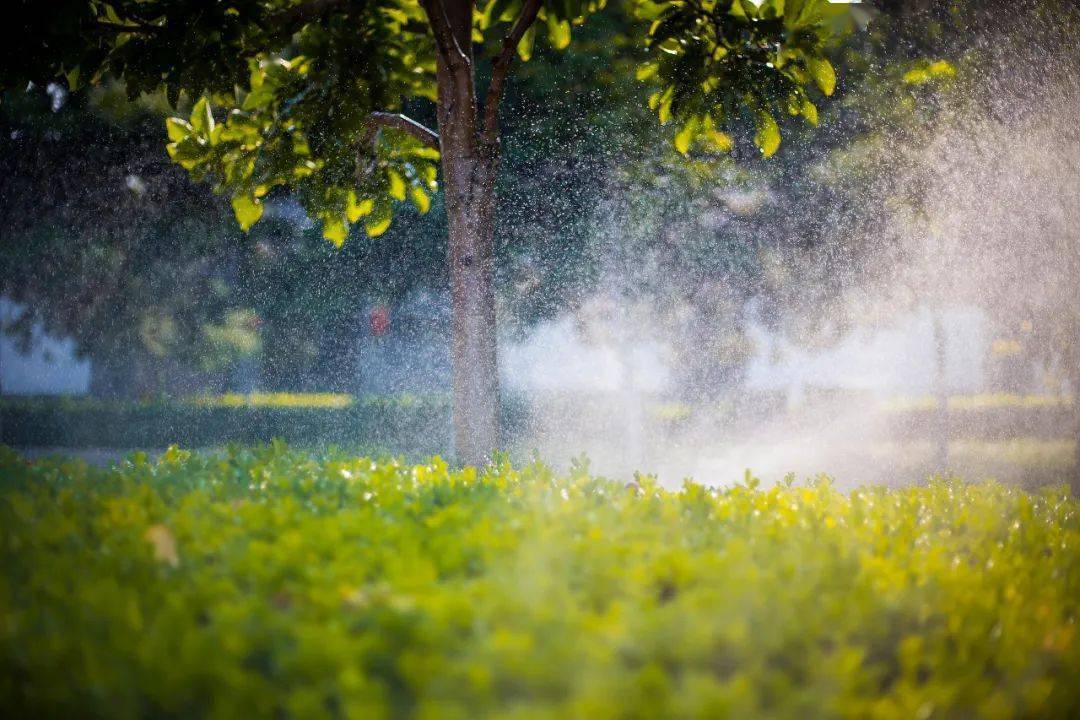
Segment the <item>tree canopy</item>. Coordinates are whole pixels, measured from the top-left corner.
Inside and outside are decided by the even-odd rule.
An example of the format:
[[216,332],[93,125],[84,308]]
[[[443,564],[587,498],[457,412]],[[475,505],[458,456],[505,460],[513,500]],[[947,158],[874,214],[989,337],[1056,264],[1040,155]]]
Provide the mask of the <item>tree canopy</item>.
[[[435,52],[442,32],[426,20],[424,3],[413,0],[238,0],[231,2],[176,0],[65,0],[59,5],[20,0],[20,19],[6,45],[3,69],[7,88],[63,75],[73,89],[107,76],[121,78],[132,97],[164,88],[172,106],[186,110],[168,120],[168,153],[196,179],[207,179],[230,196],[239,225],[246,230],[263,215],[265,196],[276,188],[290,189],[335,245],[345,241],[350,225],[361,223],[370,236],[387,230],[397,202],[410,201],[424,213],[436,188],[439,153],[436,133],[400,113],[405,110],[430,120],[437,91]],[[850,6],[815,0],[709,2],[640,0],[634,3],[641,39],[650,48],[636,75],[654,86],[648,101],[661,122],[676,125],[675,144],[685,154],[693,146],[722,153],[732,149],[732,140],[724,127],[745,114],[754,119],[756,144],[767,157],[781,142],[777,117],[790,112],[816,125],[818,113],[813,94],[831,95],[837,78],[824,50],[851,22]],[[603,2],[493,0],[476,6],[471,39],[493,57],[488,103],[497,102],[505,84],[506,43],[521,35],[514,49],[523,60],[531,57],[538,32],[556,49],[570,44],[572,29],[601,7]]]

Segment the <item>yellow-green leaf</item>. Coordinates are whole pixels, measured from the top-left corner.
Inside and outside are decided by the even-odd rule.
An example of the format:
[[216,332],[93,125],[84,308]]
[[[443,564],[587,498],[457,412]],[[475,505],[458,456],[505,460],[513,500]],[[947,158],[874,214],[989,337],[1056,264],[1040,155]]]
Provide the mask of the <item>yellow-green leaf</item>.
[[173,142],[180,142],[187,138],[193,131],[192,125],[187,121],[181,118],[175,117],[170,117],[166,119],[166,127],[169,140]]
[[430,199],[426,192],[419,186],[413,186],[410,191],[411,200],[421,214],[427,213],[430,207]]
[[365,230],[370,237],[376,237],[384,233],[390,226],[392,219],[392,210],[388,202],[381,202],[376,204],[372,212],[365,221]]
[[734,146],[734,142],[731,136],[726,133],[716,129],[714,120],[708,113],[704,118],[700,135],[705,144],[715,151],[720,152],[730,152]]
[[406,184],[404,180],[398,172],[392,169],[387,169],[387,175],[389,186],[389,193],[395,200],[403,201],[406,196]]
[[656,47],[661,51],[671,55],[676,55],[680,53],[682,49],[682,45],[674,38],[669,38],[659,43]]
[[953,78],[956,74],[956,69],[952,64],[944,60],[940,60],[932,63],[921,62],[903,75],[903,82],[910,85],[919,85],[927,83],[934,79],[947,78]]
[[908,71],[903,75],[902,79],[905,84],[912,85],[918,85],[926,83],[930,80],[930,76],[926,69],[919,67]]
[[437,187],[437,167],[434,165],[426,165],[421,167],[419,174],[420,174],[421,178],[433,192]]
[[370,214],[374,206],[373,200],[369,198],[359,199],[354,191],[349,191],[346,203],[346,214],[347,220],[351,223],[357,222],[360,218]]
[[336,216],[324,217],[323,228],[323,236],[328,240],[336,247],[342,247],[347,237],[348,229],[344,220]]
[[824,58],[809,58],[807,61],[807,68],[818,87],[824,94],[828,96],[832,95],[835,89],[836,80],[836,76],[834,68],[828,60]]
[[262,216],[264,209],[262,202],[255,197],[253,193],[245,193],[236,195],[232,199],[232,206],[237,220],[241,228],[245,232],[251,228]]
[[671,114],[671,106],[673,98],[673,88],[668,88],[659,99],[657,108],[658,112],[659,122],[664,125],[670,118]]
[[734,140],[728,133],[713,130],[707,136],[709,143],[716,152],[730,152],[734,147]]
[[955,77],[957,73],[955,66],[947,60],[939,60],[932,63],[930,63],[927,69],[932,76],[937,77]]
[[559,49],[564,49],[570,44],[571,36],[571,32],[570,23],[566,20],[557,20],[553,14],[549,12],[547,15],[547,24],[549,41],[554,48]]
[[535,39],[535,24],[525,32],[518,44],[517,49],[518,54],[522,61],[528,61],[531,57],[532,52]]
[[674,142],[676,148],[681,154],[686,155],[695,137],[696,137],[700,122],[698,116],[693,116],[687,121],[679,132],[675,135]]
[[808,123],[814,126],[818,126],[819,119],[817,107],[807,98],[804,98],[801,106],[801,113]]
[[655,62],[646,62],[639,66],[634,74],[637,80],[642,81],[646,80],[656,75],[659,68],[659,64]]
[[781,136],[778,124],[772,114],[764,109],[758,112],[756,120],[757,130],[754,137],[755,144],[766,158],[770,157],[778,150],[781,140]]
[[80,71],[80,67],[76,66],[71,70],[66,72],[65,75],[70,90],[74,92],[79,89]]
[[200,135],[209,135],[214,128],[214,120],[209,102],[204,95],[194,105],[190,119],[190,123],[194,131]]

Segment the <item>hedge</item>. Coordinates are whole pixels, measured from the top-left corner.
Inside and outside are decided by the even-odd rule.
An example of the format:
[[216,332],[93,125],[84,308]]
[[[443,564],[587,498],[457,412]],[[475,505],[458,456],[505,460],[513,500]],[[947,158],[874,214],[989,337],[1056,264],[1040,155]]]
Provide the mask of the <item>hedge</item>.
[[139,453],[109,471],[66,460],[29,463],[0,448],[0,707],[6,717],[541,718],[1080,718],[1080,504],[1062,488],[1031,493],[1002,485],[939,481],[916,487],[839,492],[826,480],[762,488],[753,478],[723,491],[688,483],[678,492],[663,491],[647,477],[630,486],[590,476],[585,466],[559,477],[541,464],[450,471],[438,458],[421,465],[294,451],[279,445],[198,455],[171,449],[155,464]]
[[392,452],[406,452],[425,455],[447,451],[450,441],[450,405],[444,397],[367,397],[354,400],[346,396],[309,396],[273,395],[237,400],[246,396],[181,400],[158,400],[139,403],[82,399],[13,399],[0,402],[0,443],[15,446],[66,447],[163,448],[175,443],[191,447],[216,447],[231,443],[264,443],[276,438],[300,445],[328,445],[377,447]]

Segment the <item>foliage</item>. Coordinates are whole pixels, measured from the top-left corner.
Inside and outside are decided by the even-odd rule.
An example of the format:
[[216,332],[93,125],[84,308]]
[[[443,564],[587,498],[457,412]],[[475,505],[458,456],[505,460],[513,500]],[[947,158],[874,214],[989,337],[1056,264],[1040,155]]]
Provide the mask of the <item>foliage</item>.
[[853,17],[849,6],[821,0],[736,0],[732,1],[662,0],[641,3],[639,14],[651,22],[649,44],[654,51],[654,59],[638,68],[637,78],[645,80],[655,77],[661,86],[648,100],[662,124],[675,117],[682,124],[674,144],[685,155],[696,141],[711,151],[726,152],[733,147],[733,139],[720,128],[746,108],[755,120],[755,143],[765,158],[774,154],[782,141],[776,114],[801,116],[812,125],[818,125],[818,112],[808,88],[813,87],[824,96],[833,95],[837,75],[825,52],[846,31]]
[[[437,175],[438,151],[411,133],[375,125],[372,113],[419,111],[426,120],[436,97],[435,50],[422,4],[413,0],[383,0],[379,2],[255,0],[239,3],[179,3],[174,0],[64,0],[62,10],[21,0],[22,21],[0,81],[8,89],[65,76],[71,88],[100,82],[105,75],[122,78],[131,97],[163,88],[174,107],[185,97],[193,100],[190,111],[167,120],[170,156],[197,179],[212,179],[218,190],[229,193],[237,220],[244,230],[263,217],[265,197],[277,186],[291,189],[311,216],[321,219],[324,236],[341,246],[350,226],[361,221],[373,237],[389,228],[395,201],[411,200],[421,212],[427,211]],[[747,105],[758,120],[757,142],[767,156],[774,153],[781,137],[771,111],[782,101],[789,112],[816,119],[816,110],[803,88],[813,82],[828,95],[836,79],[822,52],[836,33],[838,18],[848,16],[847,7],[818,0],[754,3],[738,0],[702,4],[681,2],[643,3],[642,17],[655,21],[649,33],[651,45],[676,59],[645,67],[642,77],[654,72],[665,85],[652,101],[664,122],[672,113],[686,122],[675,143],[684,153],[698,136],[722,150],[731,148],[719,127],[742,106]],[[605,5],[599,0],[548,1],[540,5],[538,17],[552,48],[569,46],[572,27]],[[495,46],[522,10],[523,2],[493,0],[480,4],[474,18],[473,42]],[[529,59],[537,30],[533,25],[518,44],[518,56]],[[50,22],[58,11],[67,13],[65,24]]]
[[20,305],[20,317],[4,329],[27,345],[35,328],[75,340],[77,353],[102,360],[124,354],[152,361],[172,357],[194,367],[216,368],[255,350],[257,338],[236,288],[235,270],[252,247],[234,228],[226,207],[171,165],[155,138],[166,106],[162,97],[126,103],[118,86],[111,85],[85,95],[69,96],[57,87],[6,93],[0,106],[0,163],[4,170],[0,200],[0,220],[5,240],[0,249],[0,292]]
[[[961,395],[949,396],[946,400],[948,410],[982,410],[994,408],[1034,408],[1072,406],[1072,396],[1060,395],[1020,395],[1000,393],[995,394]],[[889,411],[899,411],[919,409],[933,409],[939,407],[939,401],[937,397],[930,395],[922,396],[899,396],[890,398],[882,403],[882,408]]]
[[340,395],[258,394],[251,396],[226,395],[213,398],[132,402],[79,399],[13,399],[0,402],[0,442],[13,445],[41,447],[62,447],[161,448],[177,442],[196,447],[219,447],[232,442],[267,442],[277,437],[306,447],[333,444],[415,454],[447,452],[449,445],[450,408],[447,398],[398,396],[352,398]]
[[0,703],[11,715],[455,717],[763,717],[983,718],[1068,717],[1080,713],[1080,649],[1075,624],[1080,598],[1080,507],[1062,489],[1029,493],[996,484],[972,485],[953,480],[902,489],[867,488],[841,494],[827,481],[763,488],[753,479],[721,492],[688,482],[677,492],[662,491],[646,477],[634,488],[590,476],[583,464],[563,478],[539,464],[450,471],[440,459],[413,466],[331,454],[314,457],[276,446],[207,456],[171,449],[155,464],[136,454],[111,471],[67,460],[25,463],[8,450],[0,450],[0,617]]
[[348,394],[336,393],[293,393],[279,392],[275,393],[255,392],[247,394],[228,393],[216,396],[202,396],[190,399],[195,404],[214,407],[286,407],[309,408],[343,408],[353,404],[354,398]]
[[[380,238],[334,250],[289,202],[279,202],[252,232],[243,235],[235,227],[231,210],[204,186],[195,185],[162,151],[158,135],[168,107],[162,94],[128,102],[118,83],[67,96],[56,87],[6,93],[0,103],[0,163],[5,169],[0,196],[0,219],[7,241],[0,248],[0,271],[5,296],[18,302],[20,315],[4,329],[28,346],[35,328],[74,340],[77,354],[94,359],[93,391],[100,391],[101,369],[118,365],[116,374],[129,382],[132,396],[191,390],[192,383],[171,387],[178,370],[199,369],[224,374],[238,357],[259,356],[264,387],[287,389],[307,388],[316,376],[325,388],[346,385],[356,377],[350,357],[367,303],[396,301],[418,285],[438,287],[442,279],[441,201],[427,217],[401,212],[394,229]],[[162,364],[164,384],[131,372],[131,367]]]
[[[22,290],[28,308],[20,328],[25,331],[41,320],[59,334],[76,333],[80,351],[105,363],[106,355],[134,354],[144,343],[189,366],[214,365],[219,374],[205,383],[219,389],[237,353],[213,340],[240,339],[235,348],[251,347],[221,324],[238,306],[251,313],[261,336],[262,384],[275,389],[347,388],[356,371],[350,345],[366,303],[392,303],[417,284],[444,284],[442,196],[432,193],[433,150],[388,127],[369,138],[368,111],[402,109],[424,121],[432,120],[428,39],[417,35],[413,86],[399,97],[379,93],[365,78],[381,61],[360,53],[337,53],[335,43],[354,43],[352,18],[371,23],[366,41],[382,47],[383,15],[400,17],[382,3],[284,3],[275,0],[196,9],[181,3],[64,3],[68,24],[50,22],[56,9],[23,2],[12,57],[4,60],[0,85],[10,88],[2,107],[21,121],[10,126],[22,138],[12,145],[30,166],[43,148],[64,160],[77,155],[86,174],[71,179],[94,204],[61,209],[58,223],[33,201],[51,181],[21,171],[11,174],[31,202],[9,212],[35,227],[19,234],[4,276],[33,278]],[[625,2],[606,9],[595,3],[554,3],[540,10],[540,38],[507,90],[502,121],[505,149],[498,190],[507,211],[498,216],[499,287],[506,288],[501,316],[527,322],[573,307],[595,279],[601,242],[592,211],[603,197],[639,195],[654,208],[649,192],[666,180],[664,216],[641,226],[639,242],[656,246],[653,228],[699,215],[728,161],[716,152],[675,163],[669,135],[657,132],[633,68],[648,58],[643,28]],[[235,198],[216,203],[201,189],[182,188],[211,210],[189,204],[170,209],[191,225],[221,223],[224,211],[259,225],[245,238],[226,226],[198,234],[169,223],[142,233],[145,201],[133,210],[83,177],[115,173],[134,160],[120,151],[124,143],[103,123],[85,124],[80,105],[86,85],[102,82],[133,94],[166,86],[150,98],[153,134],[140,122],[140,145],[149,145],[157,172],[165,159],[152,141],[168,112],[171,151],[185,167]],[[59,68],[78,91],[34,133],[51,139],[58,124],[87,128],[62,145],[32,142],[18,110],[25,79],[36,79],[36,97]],[[701,274],[732,252],[747,275],[753,275],[756,247],[742,232],[716,244],[713,233],[688,239],[672,257],[672,273]],[[482,4],[477,19],[477,55],[494,52],[520,2]],[[351,207],[358,224],[384,230],[394,200],[394,227],[376,241],[353,242],[341,253],[325,252],[317,241],[320,229],[340,243]],[[276,179],[292,187],[308,213],[323,220],[321,229],[298,228],[282,218],[304,218],[291,200],[270,189]],[[132,395],[186,390],[161,384],[175,367],[159,367]],[[74,231],[70,215],[94,226],[103,217],[124,230],[124,235]],[[426,179],[422,196],[410,190],[410,169],[402,164],[413,150],[426,157],[408,161]],[[612,167],[646,180],[611,189]],[[142,174],[155,197],[179,197],[179,192]],[[187,291],[197,269],[210,287],[197,293]],[[309,136],[333,130],[342,142],[312,142]],[[266,31],[286,18],[293,33],[286,36]],[[125,363],[115,363],[117,377],[132,376]],[[61,66],[47,48],[64,48]],[[40,171],[68,178],[67,167]],[[156,368],[161,356],[149,355],[145,364]],[[477,72],[482,79],[489,69],[481,59]],[[101,301],[79,302],[85,291]],[[402,78],[391,73],[383,90]],[[136,260],[153,256],[152,269]]]

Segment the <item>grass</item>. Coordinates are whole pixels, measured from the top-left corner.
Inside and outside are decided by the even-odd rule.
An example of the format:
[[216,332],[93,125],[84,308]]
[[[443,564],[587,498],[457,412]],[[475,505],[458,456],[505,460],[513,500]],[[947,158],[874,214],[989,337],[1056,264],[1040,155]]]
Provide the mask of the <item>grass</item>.
[[198,455],[170,448],[155,464],[137,454],[109,471],[62,459],[31,463],[0,449],[0,706],[7,716],[477,718],[971,718],[1076,717],[1080,710],[1080,503],[1060,487],[1031,492],[1004,485],[938,481],[916,487],[838,491],[829,481],[764,487],[748,475],[743,484],[721,491],[690,483],[671,493],[644,477],[630,487],[590,475],[584,463],[560,477],[540,463],[453,471],[437,458],[422,464],[298,452],[279,444]]

